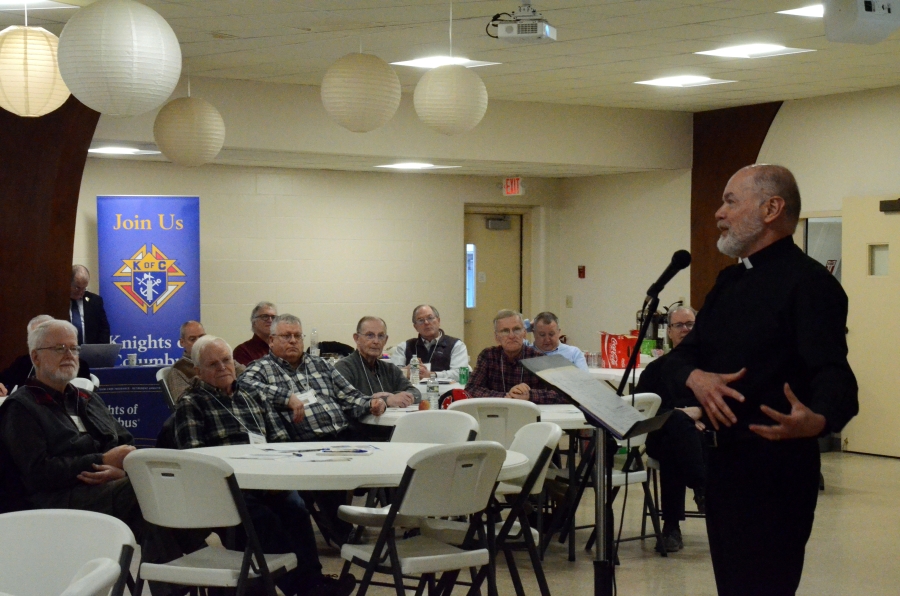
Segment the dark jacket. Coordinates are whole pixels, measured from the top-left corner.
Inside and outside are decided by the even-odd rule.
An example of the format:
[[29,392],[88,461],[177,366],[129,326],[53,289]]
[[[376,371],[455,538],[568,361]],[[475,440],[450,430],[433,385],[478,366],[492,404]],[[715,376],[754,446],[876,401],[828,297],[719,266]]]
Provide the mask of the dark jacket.
[[105,310],[103,300],[99,295],[89,292],[85,292],[83,300],[84,320],[84,343],[89,344],[106,344],[110,343],[110,327]]

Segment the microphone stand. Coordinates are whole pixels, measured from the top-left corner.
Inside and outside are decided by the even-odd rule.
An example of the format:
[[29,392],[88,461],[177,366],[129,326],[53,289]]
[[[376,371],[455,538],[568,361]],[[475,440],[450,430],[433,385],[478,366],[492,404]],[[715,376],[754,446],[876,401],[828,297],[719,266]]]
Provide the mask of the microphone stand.
[[[599,427],[594,430],[595,452],[594,470],[595,486],[595,529],[597,538],[594,562],[594,596],[613,596],[615,561],[613,545],[613,527],[609,520],[613,519],[610,500],[613,451],[609,452],[606,445],[610,439],[606,429]],[[636,365],[641,346],[651,322],[652,314],[656,312],[659,304],[659,296],[650,296],[644,306],[645,315],[640,328],[637,341],[629,359],[617,392],[622,397],[629,377]]]

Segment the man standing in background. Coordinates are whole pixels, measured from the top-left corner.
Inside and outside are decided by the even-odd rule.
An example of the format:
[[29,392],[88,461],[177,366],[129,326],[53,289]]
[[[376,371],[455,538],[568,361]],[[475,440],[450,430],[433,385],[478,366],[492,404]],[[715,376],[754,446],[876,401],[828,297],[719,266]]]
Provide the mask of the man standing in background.
[[70,306],[69,310],[70,322],[76,327],[78,345],[87,344],[110,344],[110,328],[102,299],[99,295],[86,291],[90,281],[90,274],[86,267],[77,264],[72,266],[72,274],[70,288]]

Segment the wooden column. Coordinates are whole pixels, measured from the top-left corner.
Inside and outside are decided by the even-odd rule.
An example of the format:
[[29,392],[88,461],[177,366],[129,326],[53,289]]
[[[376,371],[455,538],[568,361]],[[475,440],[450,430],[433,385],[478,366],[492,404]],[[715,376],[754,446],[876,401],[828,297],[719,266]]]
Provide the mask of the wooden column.
[[769,103],[694,113],[692,184],[691,189],[691,305],[695,308],[701,308],[708,292],[712,289],[719,271],[735,261],[719,252],[715,245],[719,235],[714,215],[721,204],[722,193],[730,177],[740,168],[755,163],[765,138],[782,102]]
[[22,118],[0,108],[0,269],[3,273],[3,282],[0,286],[0,367],[5,368],[13,358],[26,352],[26,323],[39,313],[68,319],[68,300],[78,199],[88,149],[100,115],[71,96],[60,108],[40,118]]

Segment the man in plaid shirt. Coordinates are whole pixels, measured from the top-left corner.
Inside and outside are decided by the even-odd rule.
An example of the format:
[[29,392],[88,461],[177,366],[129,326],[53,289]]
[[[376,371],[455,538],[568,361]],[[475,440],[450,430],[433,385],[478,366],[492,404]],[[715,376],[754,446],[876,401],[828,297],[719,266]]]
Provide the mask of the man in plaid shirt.
[[524,322],[521,314],[511,310],[501,310],[494,319],[495,339],[499,345],[484,349],[478,357],[476,367],[465,388],[471,397],[498,397],[529,400],[535,403],[565,403],[562,396],[536,375],[523,367],[520,361],[524,359],[543,356],[543,354],[532,347],[524,344],[525,332]]
[[[231,347],[222,339],[207,334],[194,344],[190,358],[196,363],[197,374],[185,395],[177,402],[175,414],[176,443],[180,449],[212,446],[292,441],[288,429],[289,422],[281,419],[257,393],[238,387]],[[276,583],[285,595],[299,595],[347,596],[355,589],[355,578],[347,576],[339,580],[323,576],[310,516],[305,504],[296,491],[247,491],[242,492],[264,552],[275,553],[293,552],[297,558],[297,568],[279,577]]]
[[[240,389],[258,394],[276,411],[291,412],[294,432],[300,440],[340,440],[353,439],[349,421],[359,419],[369,414],[380,416],[387,409],[384,398],[366,396],[356,389],[331,365],[321,358],[305,354],[301,321],[293,315],[283,314],[276,317],[272,323],[269,339],[270,351],[268,355],[253,362],[241,376],[239,382]],[[322,515],[316,518],[327,540],[343,544],[353,527],[337,518],[337,507],[347,502],[346,493],[330,491],[315,491],[303,494],[307,501],[317,505]]]

